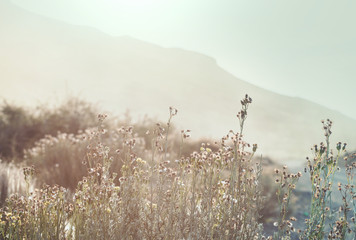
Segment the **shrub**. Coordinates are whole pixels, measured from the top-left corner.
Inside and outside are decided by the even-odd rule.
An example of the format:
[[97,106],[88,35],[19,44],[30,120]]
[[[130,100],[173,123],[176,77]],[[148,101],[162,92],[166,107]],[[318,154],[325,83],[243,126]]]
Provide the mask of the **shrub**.
[[[123,140],[118,137],[123,129],[119,128],[108,130],[103,130],[100,124],[100,134],[96,128],[92,128],[81,131],[77,134],[58,133],[55,137],[49,135],[35,143],[36,146],[25,151],[25,160],[28,165],[33,165],[37,171],[37,181],[41,184],[55,185],[55,184],[74,190],[79,182],[93,166],[88,157],[88,153],[98,154],[99,148],[105,146],[118,152]],[[145,143],[142,138],[136,137],[135,142],[135,150],[142,155],[145,153]],[[111,164],[111,172],[119,173],[122,164],[119,160]],[[116,153],[111,150],[110,157],[113,157]],[[103,145],[98,145],[98,141]]]
[[33,111],[4,102],[0,108],[0,154],[4,159],[4,161],[9,161],[13,160],[17,161],[21,161],[23,156],[23,151],[28,148],[33,147],[35,142],[47,135],[55,135],[59,132],[72,133],[76,134],[79,130],[83,130],[96,125],[96,114],[97,110],[90,104],[82,100],[74,98],[70,98],[58,107],[51,109],[45,106],[36,108],[38,110]]
[[[44,183],[50,185],[56,184],[74,190],[80,180],[87,174],[87,170],[90,166],[87,165],[88,161],[87,155],[88,151],[92,151],[98,142],[95,142],[98,126],[104,134],[99,135],[101,143],[111,149],[111,156],[116,155],[115,150],[118,150],[122,144],[121,132],[124,131],[120,124],[126,124],[126,128],[135,129],[134,138],[135,136],[135,152],[145,159],[155,146],[153,145],[154,138],[150,132],[154,132],[156,128],[163,130],[162,123],[153,124],[154,120],[146,117],[142,121],[132,122],[127,114],[126,119],[122,119],[117,122],[106,120],[105,127],[97,121],[94,128],[88,128],[83,131],[79,130],[77,134],[58,132],[55,136],[47,135],[34,143],[34,147],[24,150],[24,159],[26,164],[30,166],[34,165],[37,171],[37,183],[41,185]],[[172,158],[176,158],[180,155],[188,155],[186,150],[192,148],[189,144],[185,143],[183,148],[180,141],[176,141],[173,136],[177,135],[173,126],[170,123],[169,139],[164,147],[167,147],[167,154]],[[121,177],[120,171],[122,163],[119,161],[114,161],[111,166],[111,172],[115,172]],[[187,139],[183,136],[182,132],[182,138]]]

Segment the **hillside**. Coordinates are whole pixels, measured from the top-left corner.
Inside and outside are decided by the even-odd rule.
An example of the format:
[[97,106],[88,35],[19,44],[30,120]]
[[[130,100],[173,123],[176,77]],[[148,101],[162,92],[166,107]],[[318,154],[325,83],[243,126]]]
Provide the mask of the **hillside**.
[[[332,142],[345,141],[351,146],[356,146],[356,121],[337,112],[303,99],[284,96],[257,87],[239,79],[221,68],[214,59],[198,53],[174,48],[165,48],[128,37],[114,37],[88,27],[71,25],[26,11],[6,1],[0,1],[0,96],[5,99],[27,104],[63,96],[69,91],[101,104],[110,110],[119,113],[129,108],[134,115],[148,114],[165,120],[168,114],[168,106],[176,106],[180,111],[175,121],[179,127],[192,129],[194,138],[205,136],[218,138],[232,128],[237,130],[238,122],[235,116],[240,106],[240,100],[247,92],[253,99],[245,131],[248,140],[259,144],[259,153],[285,163],[300,162],[310,153],[310,146],[323,140],[320,119],[331,118],[334,122]],[[314,91],[322,91],[322,87]]]

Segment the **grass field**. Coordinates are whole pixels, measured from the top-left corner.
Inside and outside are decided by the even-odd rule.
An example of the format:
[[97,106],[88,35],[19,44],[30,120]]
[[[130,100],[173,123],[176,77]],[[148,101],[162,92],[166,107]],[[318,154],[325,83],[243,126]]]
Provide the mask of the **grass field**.
[[321,122],[325,141],[312,147],[313,155],[308,158],[304,172],[291,173],[287,166],[273,165],[254,155],[259,145],[244,142],[243,133],[252,99],[247,95],[241,101],[241,110],[238,114],[239,129],[230,131],[218,141],[211,140],[196,142],[190,142],[190,130],[177,131],[172,122],[178,111],[170,106],[168,121],[157,123],[151,119],[134,123],[127,120],[114,121],[103,114],[96,115],[97,110],[86,103],[71,99],[61,107],[51,111],[44,109],[34,112],[7,104],[3,105],[0,118],[0,148],[3,159],[0,171],[0,198],[2,206],[0,213],[0,239],[247,239],[356,239],[356,202],[354,170],[356,166],[355,154],[347,153],[346,144],[339,142],[335,145],[329,142],[332,124],[330,119]]

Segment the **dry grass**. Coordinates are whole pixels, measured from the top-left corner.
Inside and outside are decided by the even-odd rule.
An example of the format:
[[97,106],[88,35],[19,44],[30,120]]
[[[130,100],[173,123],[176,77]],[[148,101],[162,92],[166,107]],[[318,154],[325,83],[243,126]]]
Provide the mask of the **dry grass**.
[[[26,182],[24,179],[24,174],[22,169],[11,163],[5,163],[0,160],[0,206],[4,205],[6,199],[12,194],[13,194],[17,193],[21,195],[25,195],[26,194],[26,190],[28,187]],[[33,183],[32,182],[30,188],[32,191],[33,187]]]
[[[1,209],[0,236],[5,239],[247,239],[291,239],[294,228],[293,223],[296,219],[288,215],[290,201],[295,184],[302,173],[293,174],[288,172],[286,167],[280,170],[275,169],[277,188],[277,198],[279,202],[279,215],[275,221],[276,231],[274,235],[267,237],[263,236],[263,226],[259,221],[264,200],[261,162],[253,157],[258,145],[245,143],[242,134],[249,105],[253,100],[247,96],[241,101],[242,108],[238,115],[240,126],[239,132],[231,131],[219,141],[215,143],[203,143],[200,148],[189,154],[181,154],[189,135],[189,131],[182,131],[178,141],[171,140],[172,120],[177,113],[177,109],[171,108],[167,124],[157,124],[149,129],[144,136],[136,134],[133,127],[109,128],[104,126],[106,115],[100,114],[98,126],[77,135],[59,134],[55,137],[47,137],[37,143],[35,147],[26,152],[27,161],[42,169],[48,166],[56,166],[47,173],[37,172],[41,179],[46,179],[46,183],[51,183],[51,177],[58,180],[77,176],[72,183],[61,182],[62,185],[78,183],[72,190],[56,185],[46,185],[39,189],[32,191],[28,187],[25,198],[15,194],[10,196],[5,207]],[[309,163],[313,198],[311,205],[310,219],[306,223],[306,228],[298,234],[300,239],[323,239],[328,233],[324,230],[326,210],[332,179],[338,160],[332,159],[327,135],[326,144],[316,150],[315,159]],[[328,221],[332,227],[329,236],[341,239],[352,239],[355,233],[355,204],[353,170],[356,164],[346,167],[349,184],[340,186],[340,192],[345,198],[344,204],[338,213],[330,211],[332,216],[339,213],[344,217]],[[26,183],[30,183],[34,173],[33,167],[24,169]],[[345,151],[344,146],[337,143],[338,155]],[[181,144],[177,152],[172,148],[177,142]],[[327,124],[326,130],[331,130]]]

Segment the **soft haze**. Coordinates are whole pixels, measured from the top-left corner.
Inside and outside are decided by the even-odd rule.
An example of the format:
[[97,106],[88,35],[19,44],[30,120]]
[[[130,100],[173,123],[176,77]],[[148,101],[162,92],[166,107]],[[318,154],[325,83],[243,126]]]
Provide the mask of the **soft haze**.
[[113,35],[127,35],[167,47],[178,47],[203,53],[217,59],[218,64],[241,79],[270,90],[283,94],[305,98],[339,111],[356,119],[356,108],[352,105],[356,100],[354,92],[356,71],[354,64],[356,60],[356,34],[354,26],[356,19],[356,2],[351,0],[347,1],[320,0],[314,1],[307,0],[291,1],[274,0],[264,1],[238,1],[182,0],[176,1],[168,0],[58,0],[12,0],[18,5],[29,10],[74,24],[91,26]]
[[[16,6],[7,1],[0,1],[0,84],[5,87],[0,88],[0,99],[27,105],[36,100],[50,104],[52,99],[57,96],[61,98],[73,93],[91,102],[98,103],[110,112],[121,114],[128,108],[134,119],[140,119],[145,113],[158,119],[166,119],[168,106],[176,106],[180,111],[174,122],[177,129],[192,129],[192,138],[210,137],[215,138],[223,136],[227,131],[238,127],[238,121],[235,116],[239,109],[240,99],[247,93],[253,97],[253,103],[249,110],[248,123],[244,129],[247,142],[259,144],[258,153],[285,164],[301,164],[310,153],[310,146],[323,140],[320,120],[329,118],[334,121],[332,141],[346,141],[353,150],[356,145],[356,120],[299,97],[290,97],[267,90],[242,80],[218,66],[214,58],[194,52],[176,48],[167,48],[134,38],[109,35],[95,28],[72,24],[39,15]],[[323,91],[323,86],[310,88],[316,92]],[[339,94],[329,96],[335,99],[343,95],[335,89]],[[129,5],[130,8],[143,5]]]

